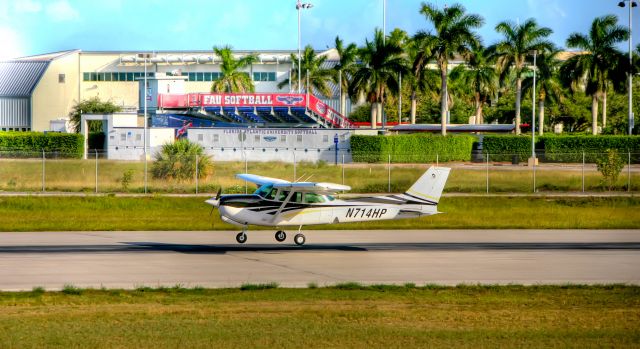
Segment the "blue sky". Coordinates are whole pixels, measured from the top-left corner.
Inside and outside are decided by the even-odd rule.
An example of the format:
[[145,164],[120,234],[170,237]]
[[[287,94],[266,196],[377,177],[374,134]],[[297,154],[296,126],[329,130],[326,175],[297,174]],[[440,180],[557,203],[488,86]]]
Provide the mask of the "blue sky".
[[[297,48],[297,13],[294,0],[23,0],[0,0],[0,59],[71,49],[94,50],[209,50],[212,46],[229,44],[235,49],[260,50]],[[605,14],[619,15],[621,25],[628,25],[627,9],[617,7],[618,0],[458,0],[470,12],[482,15],[486,24],[478,31],[487,45],[499,39],[493,28],[502,20],[522,21],[530,17],[536,18],[540,25],[547,26],[554,30],[551,40],[563,47],[568,34],[578,31],[586,32],[593,18]],[[375,27],[382,27],[382,0],[309,0],[315,7],[302,12],[302,42],[320,50],[332,45],[336,34],[349,42],[363,43],[366,37],[371,37]],[[399,27],[412,34],[419,30],[430,30],[429,25],[419,11],[421,0],[387,0],[387,31]],[[634,11],[634,47],[640,38],[640,14],[638,6]],[[435,4],[442,6],[453,1],[431,0]]]

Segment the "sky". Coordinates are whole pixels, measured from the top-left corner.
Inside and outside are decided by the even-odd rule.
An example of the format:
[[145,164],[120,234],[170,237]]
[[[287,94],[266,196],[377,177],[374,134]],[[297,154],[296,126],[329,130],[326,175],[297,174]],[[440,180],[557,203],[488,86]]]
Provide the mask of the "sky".
[[[214,46],[229,45],[238,50],[296,50],[298,41],[296,0],[24,0],[0,0],[0,59],[74,49],[87,51],[132,50],[209,50]],[[478,31],[487,46],[501,39],[494,29],[497,23],[507,20],[518,22],[534,17],[540,25],[553,29],[552,41],[562,48],[569,34],[575,32],[586,33],[593,19],[604,14],[618,15],[620,25],[628,26],[628,8],[617,7],[618,0],[458,0],[471,13],[480,14],[486,22]],[[383,0],[305,0],[314,6],[301,12],[302,47],[309,44],[318,51],[333,46],[335,37],[339,36],[347,42],[364,43],[365,39],[373,36],[374,29],[383,27]],[[386,28],[388,32],[397,27],[413,34],[419,30],[430,31],[432,27],[419,12],[422,0],[386,0]],[[640,40],[640,6],[634,9],[634,47]],[[434,5],[443,6],[455,1],[430,0]],[[628,47],[626,43],[619,46],[625,52]]]

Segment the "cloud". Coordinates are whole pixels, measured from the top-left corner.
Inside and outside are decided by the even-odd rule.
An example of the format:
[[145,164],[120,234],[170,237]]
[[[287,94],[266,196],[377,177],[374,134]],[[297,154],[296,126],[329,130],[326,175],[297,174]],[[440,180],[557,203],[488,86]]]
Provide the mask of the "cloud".
[[0,47],[2,47],[2,50],[0,50],[0,60],[14,58],[19,57],[24,55],[23,50],[19,36],[17,32],[9,28],[5,27],[0,27]]
[[16,12],[21,13],[36,13],[41,11],[42,10],[42,6],[39,2],[30,0],[24,0],[17,2],[14,4],[14,8]]
[[79,18],[79,13],[65,0],[60,0],[46,6],[46,11],[47,15],[54,21],[58,22],[75,20]]

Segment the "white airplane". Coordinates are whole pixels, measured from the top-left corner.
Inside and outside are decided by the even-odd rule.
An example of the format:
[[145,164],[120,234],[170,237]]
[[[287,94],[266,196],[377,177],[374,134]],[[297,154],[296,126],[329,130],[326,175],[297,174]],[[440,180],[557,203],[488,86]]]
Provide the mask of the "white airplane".
[[[206,203],[218,208],[221,219],[225,222],[242,227],[242,231],[236,235],[237,243],[245,243],[247,239],[247,225],[253,225],[279,227],[298,227],[298,232],[294,237],[295,244],[304,245],[306,238],[300,231],[304,225],[313,225],[410,218],[438,214],[437,206],[451,168],[431,167],[403,194],[366,197],[344,200],[334,198],[333,194],[352,189],[348,186],[330,183],[295,182],[249,174],[238,174],[237,178],[256,184],[259,188],[252,194],[220,195],[220,190],[215,198],[207,199]],[[286,238],[286,233],[279,229],[274,236],[277,241],[282,243]]]

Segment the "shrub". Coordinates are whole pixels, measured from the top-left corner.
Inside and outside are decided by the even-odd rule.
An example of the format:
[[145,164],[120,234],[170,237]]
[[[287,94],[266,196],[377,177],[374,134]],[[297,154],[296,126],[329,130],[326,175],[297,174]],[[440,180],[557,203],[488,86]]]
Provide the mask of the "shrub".
[[59,156],[79,158],[83,157],[84,143],[83,135],[77,134],[61,133],[49,132],[45,133],[39,132],[0,132],[0,150],[6,155],[20,157],[37,157],[41,156],[43,150],[46,153],[55,153]]
[[596,162],[598,157],[597,153],[603,153],[609,150],[616,150],[621,153],[623,152],[640,153],[640,137],[636,136],[624,136],[606,135],[602,136],[584,135],[573,135],[569,136],[544,136],[545,155],[547,160],[553,161],[574,162],[581,162],[583,151],[585,154],[585,161],[590,162]]
[[[517,157],[518,161],[524,161],[531,156],[531,136],[499,135],[487,135],[483,137],[483,152],[490,154],[490,160],[495,161],[511,161],[514,155]],[[539,137],[535,148],[539,148]]]
[[181,139],[171,143],[163,144],[161,151],[155,154],[154,158],[154,162],[151,167],[152,177],[159,179],[175,179],[179,181],[194,179],[197,165],[198,171],[198,178],[203,178],[207,177],[212,168],[212,162],[210,157],[204,154],[204,149],[199,144],[191,142],[187,139]]
[[608,190],[612,190],[624,166],[624,162],[621,157],[616,150],[608,149],[604,155],[599,156],[596,160],[597,170],[602,174],[603,178],[602,183]]
[[459,135],[443,137],[438,135],[422,134],[409,134],[411,135],[371,136],[355,135],[351,137],[352,158],[356,162],[386,162],[391,155],[391,162],[398,163],[409,162],[426,163],[440,161],[470,161],[472,148],[476,138],[469,135]]
[[132,169],[128,169],[124,171],[122,176],[119,180],[120,183],[123,191],[127,191],[131,182],[133,178],[134,170]]
[[[76,103],[69,114],[72,127],[74,128],[75,132],[80,132],[81,124],[81,114],[111,114],[117,112],[119,112],[123,109],[110,101],[101,101],[99,97],[96,96]],[[94,120],[88,121],[89,132],[100,132],[102,129],[102,121]]]

